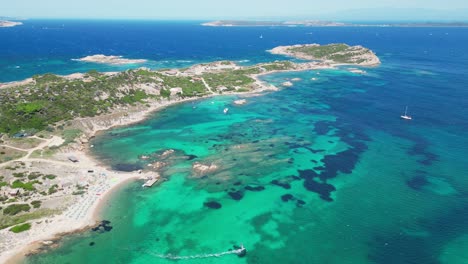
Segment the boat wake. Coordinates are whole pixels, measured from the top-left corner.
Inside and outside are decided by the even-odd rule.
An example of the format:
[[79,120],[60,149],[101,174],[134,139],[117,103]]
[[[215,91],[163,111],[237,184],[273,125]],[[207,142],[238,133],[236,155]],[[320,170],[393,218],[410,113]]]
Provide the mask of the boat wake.
[[245,256],[246,252],[247,252],[244,246],[242,244],[241,247],[237,249],[232,250],[218,253],[206,254],[200,254],[188,256],[178,256],[170,254],[161,254],[149,253],[153,256],[164,259],[175,260],[183,260],[196,259],[200,259],[216,257],[222,257],[222,256],[235,254],[241,257]]

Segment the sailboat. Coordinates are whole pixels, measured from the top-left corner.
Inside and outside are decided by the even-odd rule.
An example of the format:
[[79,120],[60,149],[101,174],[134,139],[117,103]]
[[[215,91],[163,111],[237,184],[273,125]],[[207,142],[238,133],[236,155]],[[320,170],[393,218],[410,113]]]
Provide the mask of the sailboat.
[[259,38],[262,39],[263,39],[263,35],[260,35]]
[[408,115],[407,116],[407,111],[408,107],[406,106],[404,115],[401,115],[400,118],[407,120],[412,120],[412,117]]

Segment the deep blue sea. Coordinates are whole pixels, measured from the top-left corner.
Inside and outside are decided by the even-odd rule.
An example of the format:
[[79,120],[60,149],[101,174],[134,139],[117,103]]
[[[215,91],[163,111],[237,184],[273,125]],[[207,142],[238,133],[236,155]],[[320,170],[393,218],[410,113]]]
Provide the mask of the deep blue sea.
[[[227,59],[247,64],[284,59],[264,51],[279,45],[310,43],[344,43],[369,47],[381,58],[382,66],[366,69],[363,75],[350,73],[347,67],[331,70],[273,74],[262,79],[278,86],[284,81],[300,78],[293,87],[255,97],[248,97],[246,106],[235,106],[231,103],[239,96],[225,96],[174,106],[157,113],[142,123],[105,132],[94,140],[96,157],[116,169],[147,167],[138,157],[142,155],[156,155],[167,149],[175,149],[177,154],[168,168],[161,172],[168,180],[156,188],[142,191],[139,183],[127,186],[117,193],[102,216],[115,227],[111,232],[100,234],[90,232],[66,238],[60,248],[27,259],[27,263],[172,263],[158,254],[191,255],[224,251],[242,242],[248,249],[247,257],[227,256],[220,258],[186,261],[192,263],[356,263],[389,264],[400,263],[449,264],[468,263],[468,117],[468,28],[326,27],[201,27],[198,22],[111,21],[51,21],[29,20],[21,27],[0,29],[0,82],[24,79],[38,73],[66,74],[91,70],[113,71],[144,66],[152,68],[183,67],[202,62]],[[71,60],[94,54],[117,55],[127,58],[148,59],[148,63],[118,67],[79,62]],[[199,162],[214,162],[223,169],[203,179],[191,177],[191,161],[179,158],[189,154]],[[407,105],[414,120],[407,122],[399,118]],[[223,205],[218,210],[206,207],[207,201]],[[230,107],[229,115],[220,114],[225,107]]]

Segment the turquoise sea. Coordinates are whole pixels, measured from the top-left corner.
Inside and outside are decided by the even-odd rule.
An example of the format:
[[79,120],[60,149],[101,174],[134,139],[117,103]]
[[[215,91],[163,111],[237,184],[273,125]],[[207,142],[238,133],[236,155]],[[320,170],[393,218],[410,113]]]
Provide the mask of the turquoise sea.
[[[242,244],[247,248],[246,256],[229,255],[176,261],[182,263],[298,263],[365,264],[402,263],[449,264],[468,263],[468,163],[465,158],[468,151],[468,92],[467,88],[468,30],[460,28],[267,28],[204,28],[192,23],[100,22],[94,26],[100,30],[108,27],[108,42],[87,43],[107,52],[109,45],[117,52],[110,55],[153,59],[148,55],[154,45],[137,43],[138,36],[152,39],[149,33],[157,31],[166,43],[159,48],[166,51],[171,44],[173,53],[158,55],[169,61],[193,59],[193,63],[218,59],[248,60],[252,63],[278,59],[263,51],[278,45],[313,42],[324,43],[344,42],[363,45],[375,51],[382,60],[381,67],[364,69],[366,74],[350,73],[346,66],[339,69],[275,74],[262,77],[264,81],[278,86],[286,80],[301,78],[292,87],[256,96],[220,96],[168,107],[141,123],[104,132],[94,139],[93,155],[116,170],[148,169],[147,163],[163,162],[166,166],[159,170],[166,180],[155,188],[143,189],[138,181],[116,191],[102,213],[102,219],[110,221],[108,232],[87,232],[66,237],[59,248],[26,259],[24,263],[174,263],[166,256],[191,256],[228,251]],[[59,57],[41,50],[31,57],[41,56],[62,61],[69,73],[78,68],[69,58],[84,55],[80,49],[63,50]],[[216,164],[217,170],[201,176],[192,172],[192,164]],[[410,122],[399,119],[406,105],[414,119]],[[126,34],[114,29],[116,23],[130,29]],[[232,102],[241,97],[248,103],[239,107]],[[150,160],[140,160],[141,154],[150,156]],[[162,155],[168,149],[175,150],[171,155]],[[83,39],[93,31],[83,30]],[[64,44],[74,42],[63,37]],[[131,50],[140,52],[132,57]],[[88,70],[92,65],[80,65]],[[230,112],[222,114],[226,106]],[[44,66],[53,72],[53,66]]]

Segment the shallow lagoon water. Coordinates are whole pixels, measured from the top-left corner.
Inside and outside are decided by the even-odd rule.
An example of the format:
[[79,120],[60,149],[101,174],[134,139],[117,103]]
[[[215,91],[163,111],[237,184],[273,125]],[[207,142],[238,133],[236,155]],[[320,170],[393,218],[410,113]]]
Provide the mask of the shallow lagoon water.
[[[420,29],[413,29],[414,35],[422,34],[411,41],[396,34],[394,47],[368,38],[382,54],[383,66],[370,69],[363,75],[349,73],[346,69],[275,74],[263,77],[265,81],[280,86],[286,79],[301,78],[293,87],[253,97],[246,97],[248,104],[241,106],[232,105],[237,96],[221,96],[173,106],[158,112],[142,123],[105,132],[94,140],[94,155],[110,166],[121,170],[146,168],[149,161],[163,160],[168,165],[159,171],[168,179],[156,188],[142,189],[140,183],[131,184],[116,192],[103,213],[103,218],[111,221],[112,231],[103,233],[90,232],[65,238],[60,248],[26,259],[28,263],[167,263],[174,261],[160,258],[159,254],[184,256],[227,251],[243,243],[249,252],[243,259],[231,254],[218,258],[192,259],[187,263],[465,263],[468,228],[467,179],[468,166],[463,160],[468,150],[466,110],[467,93],[463,85],[468,81],[461,68],[467,63],[466,56],[453,57],[449,54],[465,51],[458,41],[450,39],[445,42],[447,49],[436,49],[437,40],[417,43],[413,40],[428,38]],[[200,178],[192,173],[193,162],[218,165],[218,170]],[[408,123],[398,118],[405,106],[409,104],[414,120]],[[454,28],[458,40],[467,39],[467,33]],[[161,153],[172,148],[176,152],[168,158],[162,158]],[[139,160],[140,155],[151,155],[151,160]],[[228,115],[222,114],[225,107],[229,107]],[[409,29],[401,29],[404,37]],[[440,38],[447,36],[440,31]]]

